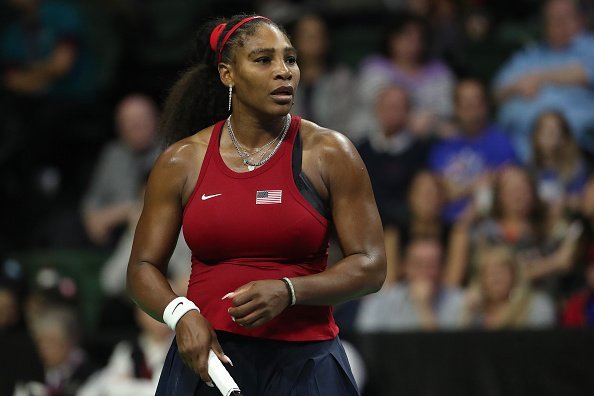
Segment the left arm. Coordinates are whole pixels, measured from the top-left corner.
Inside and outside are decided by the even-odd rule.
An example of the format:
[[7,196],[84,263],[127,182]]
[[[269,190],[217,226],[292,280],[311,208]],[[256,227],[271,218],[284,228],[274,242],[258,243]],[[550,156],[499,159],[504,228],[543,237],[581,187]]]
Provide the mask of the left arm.
[[294,285],[298,304],[305,305],[329,305],[339,303],[378,291],[382,286],[386,276],[386,256],[381,222],[374,198],[370,180],[363,162],[353,145],[346,138],[333,134],[322,156],[322,177],[328,189],[332,212],[332,216],[344,258],[323,272],[313,275],[291,279]]
[[[386,256],[381,222],[366,169],[361,158],[352,144],[344,137],[335,133],[320,132],[328,135],[321,138],[318,160],[321,177],[328,192],[335,227],[344,258],[321,273],[306,276],[291,278],[295,290],[297,305],[332,305],[378,291],[382,286],[386,276]],[[265,280],[252,282],[242,286],[229,295],[234,306],[228,310],[237,324],[250,328],[256,327],[269,321],[285,309],[291,301],[283,280]]]

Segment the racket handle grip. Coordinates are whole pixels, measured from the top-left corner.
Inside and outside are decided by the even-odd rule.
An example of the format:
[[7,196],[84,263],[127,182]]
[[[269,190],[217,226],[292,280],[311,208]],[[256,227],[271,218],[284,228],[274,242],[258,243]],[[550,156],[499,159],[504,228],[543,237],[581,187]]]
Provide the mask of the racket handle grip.
[[241,392],[238,386],[222,363],[212,350],[210,349],[208,361],[208,372],[213,382],[223,396],[240,396]]

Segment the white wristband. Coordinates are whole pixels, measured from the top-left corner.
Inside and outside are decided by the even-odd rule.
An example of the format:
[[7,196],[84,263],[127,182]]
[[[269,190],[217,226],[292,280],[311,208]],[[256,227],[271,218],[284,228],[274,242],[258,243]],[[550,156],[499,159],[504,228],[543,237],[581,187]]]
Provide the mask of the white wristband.
[[175,331],[176,325],[180,318],[190,310],[196,310],[200,313],[200,309],[191,301],[185,297],[177,297],[170,302],[165,309],[163,313],[163,320],[171,330]]

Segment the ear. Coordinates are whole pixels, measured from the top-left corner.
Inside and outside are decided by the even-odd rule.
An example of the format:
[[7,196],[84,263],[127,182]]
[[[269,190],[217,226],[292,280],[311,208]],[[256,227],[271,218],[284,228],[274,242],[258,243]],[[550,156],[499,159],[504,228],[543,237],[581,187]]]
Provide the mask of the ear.
[[218,69],[220,77],[220,78],[223,84],[228,87],[234,85],[233,71],[233,67],[229,64],[225,63],[221,63],[218,65]]

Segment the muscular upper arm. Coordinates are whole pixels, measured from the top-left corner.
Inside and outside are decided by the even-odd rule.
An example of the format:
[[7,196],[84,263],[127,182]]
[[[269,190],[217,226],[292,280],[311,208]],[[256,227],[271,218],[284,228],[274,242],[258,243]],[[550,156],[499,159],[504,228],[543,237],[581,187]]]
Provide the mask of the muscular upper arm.
[[332,131],[326,131],[323,140],[321,158],[321,175],[328,190],[333,219],[340,244],[345,256],[359,253],[372,257],[384,257],[385,253],[382,227],[374,197],[370,180],[365,166],[357,151],[350,141],[344,136]]
[[150,263],[159,269],[162,273],[166,273],[167,265],[177,241],[182,222],[183,208],[183,193],[190,170],[189,160],[192,156],[193,149],[187,145],[173,145],[161,155],[156,162],[149,177],[145,192],[144,205],[135,233],[133,246],[130,260],[130,264]]

